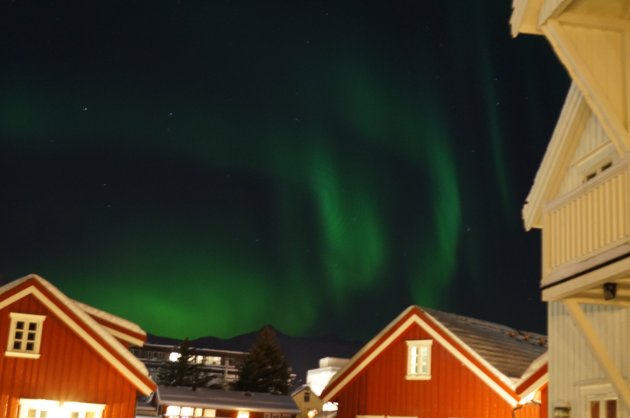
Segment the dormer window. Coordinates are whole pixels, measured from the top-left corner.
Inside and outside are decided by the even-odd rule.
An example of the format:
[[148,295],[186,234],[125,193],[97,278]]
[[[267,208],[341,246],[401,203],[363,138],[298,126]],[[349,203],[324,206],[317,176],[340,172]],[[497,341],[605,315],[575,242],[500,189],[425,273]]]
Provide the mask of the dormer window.
[[7,347],[5,355],[11,357],[17,357],[38,359],[40,355],[40,348],[43,324],[46,317],[42,315],[37,315],[11,312],[9,315],[10,319],[9,335]]
[[431,380],[431,348],[433,341],[431,340],[412,340],[410,341],[406,341],[407,347],[407,373],[406,378],[409,380]]

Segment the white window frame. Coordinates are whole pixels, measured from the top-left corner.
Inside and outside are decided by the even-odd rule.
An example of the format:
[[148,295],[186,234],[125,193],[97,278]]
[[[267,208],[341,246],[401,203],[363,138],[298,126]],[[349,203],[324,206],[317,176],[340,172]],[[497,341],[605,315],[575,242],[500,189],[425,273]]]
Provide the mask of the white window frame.
[[18,418],[28,418],[28,414],[30,410],[35,410],[35,418],[42,418],[40,413],[45,412],[46,418],[50,418],[54,416],[53,414],[58,411],[60,403],[57,401],[38,399],[19,399],[19,411]]
[[79,418],[90,418],[88,414],[92,413],[91,418],[97,418],[101,418],[105,405],[101,404],[82,403],[76,402],[63,402],[61,409],[62,411],[61,416],[63,417],[74,418],[72,414],[77,412]]
[[601,383],[599,384],[585,385],[580,388],[580,393],[583,400],[584,416],[590,418],[591,416],[591,412],[590,408],[591,402],[596,401],[600,403],[600,409],[599,414],[600,418],[606,418],[602,412],[605,412],[604,402],[613,400],[616,401],[616,410],[615,416],[620,417],[620,408],[619,397],[610,383]]
[[[43,327],[43,323],[47,316],[12,312],[8,314],[10,318],[9,335],[5,355],[9,357],[17,357],[35,359],[39,359]],[[18,339],[16,334],[21,331],[23,335],[19,340],[22,345],[20,348],[15,348],[15,344]],[[29,341],[28,336],[31,332],[35,333],[33,341]],[[33,331],[29,331],[30,324],[35,324],[37,328]],[[17,328],[19,322],[25,323],[23,330]],[[34,343],[32,349],[27,349],[26,344],[30,342]]]
[[72,413],[78,413],[78,418],[89,418],[89,413],[92,413],[92,418],[102,418],[102,414],[105,407],[105,404],[98,404],[74,402],[60,402],[52,400],[38,399],[28,399],[24,398],[19,400],[20,408],[18,418],[29,418],[28,414],[30,410],[35,410],[35,418],[43,418],[40,413],[45,412],[45,418],[72,418]]
[[[431,348],[434,340],[406,340],[407,350],[407,363],[406,380],[431,380]],[[421,353],[425,351],[424,359],[426,363],[426,371],[421,371],[422,357]]]
[[[216,417],[216,409],[210,408],[206,408],[186,406],[168,405],[162,416],[172,418],[191,417],[200,418],[204,417],[207,418],[212,417]],[[187,414],[188,411],[191,414]]]

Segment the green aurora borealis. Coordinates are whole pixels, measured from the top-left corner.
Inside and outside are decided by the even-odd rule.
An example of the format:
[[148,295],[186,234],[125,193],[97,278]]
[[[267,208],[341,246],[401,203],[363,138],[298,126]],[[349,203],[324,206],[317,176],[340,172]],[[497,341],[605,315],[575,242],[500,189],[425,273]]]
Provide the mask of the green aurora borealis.
[[232,336],[271,324],[292,335],[340,334],[348,338],[368,339],[412,302],[543,332],[544,307],[538,300],[539,235],[522,231],[520,209],[549,138],[568,85],[567,78],[542,39],[509,37],[510,1],[462,2],[398,2],[393,4],[357,2],[156,1],[89,5],[72,2],[43,5],[18,0],[0,5],[1,51],[5,61],[0,68],[0,229],[0,271],[5,282],[34,271],[51,281],[69,296],[139,323],[150,333],[175,337]]

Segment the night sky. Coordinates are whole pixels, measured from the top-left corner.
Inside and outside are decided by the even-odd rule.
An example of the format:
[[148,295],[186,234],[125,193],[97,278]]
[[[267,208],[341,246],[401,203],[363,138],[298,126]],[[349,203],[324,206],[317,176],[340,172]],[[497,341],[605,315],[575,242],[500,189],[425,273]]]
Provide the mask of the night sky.
[[299,336],[334,334],[350,339],[369,339],[411,303],[499,322],[527,330],[545,332],[545,309],[539,294],[540,249],[539,232],[524,232],[520,212],[554,126],[569,85],[568,76],[542,37],[510,37],[511,0],[374,2],[366,1],[96,1],[1,1],[0,6],[0,282],[7,282],[32,272],[42,275],[71,297],[139,323],[147,332],[171,337],[232,336],[272,324],[284,333]]

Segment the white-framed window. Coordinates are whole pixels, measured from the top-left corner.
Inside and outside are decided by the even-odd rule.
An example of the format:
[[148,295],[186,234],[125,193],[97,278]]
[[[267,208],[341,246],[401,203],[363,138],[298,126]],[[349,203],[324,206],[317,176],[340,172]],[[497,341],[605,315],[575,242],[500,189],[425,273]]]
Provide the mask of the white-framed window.
[[182,406],[168,405],[164,413],[164,417],[175,418],[190,418],[197,417],[214,418],[216,415],[216,409]]
[[20,399],[19,404],[20,406],[18,418],[101,418],[105,405],[97,404],[74,402],[60,402],[51,400],[39,399]]
[[584,416],[588,418],[617,418],[619,415],[618,396],[610,383],[598,383],[590,385],[585,385],[580,388],[580,394],[583,400],[585,412]]
[[427,380],[431,379],[431,349],[433,340],[412,340],[406,341],[407,347],[407,371],[406,378],[410,380]]
[[10,319],[9,334],[7,349],[5,353],[6,356],[16,357],[31,358],[36,359],[40,357],[40,349],[42,334],[43,323],[46,317],[42,315],[37,315],[12,312],[9,315]]
[[589,400],[588,409],[588,418],[616,418],[618,415],[617,410],[618,412],[617,398],[611,398],[595,399]]
[[20,399],[19,404],[19,413],[18,418],[52,418],[59,409],[60,403],[56,401],[37,399]]
[[62,405],[62,412],[61,416],[69,418],[101,418],[104,407],[104,405],[100,404],[81,403],[75,402],[64,402]]

